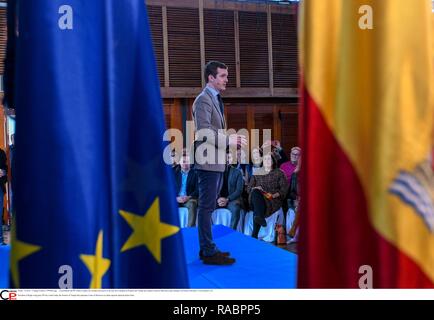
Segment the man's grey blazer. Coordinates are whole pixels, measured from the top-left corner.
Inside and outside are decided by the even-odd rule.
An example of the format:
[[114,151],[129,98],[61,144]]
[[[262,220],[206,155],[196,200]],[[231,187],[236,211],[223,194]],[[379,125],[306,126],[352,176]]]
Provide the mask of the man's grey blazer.
[[195,169],[219,172],[224,172],[226,164],[226,149],[228,145],[229,139],[225,132],[226,130],[226,124],[224,116],[220,110],[218,99],[212,93],[206,86],[203,91],[197,96],[193,104],[192,112],[195,126],[195,141],[193,149],[194,154],[194,163]]

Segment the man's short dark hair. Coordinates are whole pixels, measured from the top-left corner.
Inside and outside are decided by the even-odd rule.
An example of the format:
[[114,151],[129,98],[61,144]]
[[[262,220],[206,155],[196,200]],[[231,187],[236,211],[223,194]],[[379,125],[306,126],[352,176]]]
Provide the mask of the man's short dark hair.
[[217,75],[217,68],[226,69],[227,69],[227,67],[224,63],[217,61],[210,61],[206,64],[205,69],[205,80],[207,84],[208,82],[208,76],[211,75],[214,77],[218,76]]

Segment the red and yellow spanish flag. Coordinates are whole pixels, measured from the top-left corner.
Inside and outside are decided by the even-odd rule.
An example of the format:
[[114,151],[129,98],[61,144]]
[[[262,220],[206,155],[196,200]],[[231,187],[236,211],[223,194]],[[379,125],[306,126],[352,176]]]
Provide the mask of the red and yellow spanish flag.
[[300,57],[303,82],[302,130],[303,160],[302,202],[300,234],[298,286],[304,288],[358,288],[360,281],[370,268],[374,288],[417,288],[434,287],[434,177],[432,163],[434,110],[433,73],[434,50],[431,0],[380,0],[304,0],[301,10]]

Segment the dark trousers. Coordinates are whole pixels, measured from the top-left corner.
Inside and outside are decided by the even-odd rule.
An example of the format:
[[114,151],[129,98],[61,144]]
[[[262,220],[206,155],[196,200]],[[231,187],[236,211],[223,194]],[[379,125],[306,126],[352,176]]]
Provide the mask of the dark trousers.
[[[260,218],[260,220],[264,220],[265,218],[266,209],[266,205],[264,197],[260,191],[256,189],[252,191],[251,198],[251,203],[252,209],[254,213],[254,217],[256,216]],[[255,222],[255,219],[253,219],[253,228],[252,237],[257,238],[258,238],[259,231],[261,227],[261,225]]]
[[232,213],[231,218],[230,226],[233,230],[237,230],[237,227],[240,219],[240,215],[241,207],[239,203],[239,200],[232,200],[234,201],[229,201],[227,208]]
[[283,225],[286,225],[286,215],[290,207],[289,206],[290,201],[289,198],[289,191],[287,195],[285,198],[282,203],[282,208],[284,220],[283,218]]
[[200,170],[196,170],[198,177],[199,197],[197,215],[199,238],[200,250],[204,256],[211,256],[219,251],[213,240],[212,231],[212,214],[216,207],[217,199],[221,189],[223,181],[223,172],[217,172]]

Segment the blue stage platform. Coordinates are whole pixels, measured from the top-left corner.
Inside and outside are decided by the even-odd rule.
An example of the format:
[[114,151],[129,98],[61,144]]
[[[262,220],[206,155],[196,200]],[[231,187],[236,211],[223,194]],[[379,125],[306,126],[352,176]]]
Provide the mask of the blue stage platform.
[[9,278],[8,276],[9,266],[10,248],[10,244],[6,246],[0,246],[0,288],[8,288],[9,286]]
[[[188,266],[189,283],[191,288],[259,288],[263,289],[296,288],[297,256],[294,254],[265,242],[251,238],[224,226],[217,225],[213,227],[214,240],[220,249],[230,251],[237,261],[233,266],[218,266],[204,265],[199,259],[198,232],[197,228],[188,228],[182,229],[186,259]],[[8,277],[10,246],[0,246],[0,288],[8,288]]]
[[204,265],[199,259],[198,255],[199,249],[197,228],[188,228],[182,229],[186,259],[188,266],[188,273],[191,288],[224,288],[239,289],[250,288],[271,289],[296,288],[297,262],[297,256],[294,254],[265,242],[251,238],[224,226],[218,225],[213,227],[213,237],[218,247],[223,251],[230,251],[232,255],[236,258],[236,263],[231,266],[218,266]]

